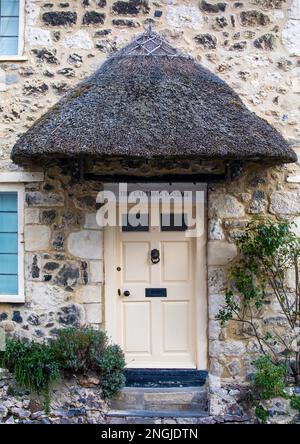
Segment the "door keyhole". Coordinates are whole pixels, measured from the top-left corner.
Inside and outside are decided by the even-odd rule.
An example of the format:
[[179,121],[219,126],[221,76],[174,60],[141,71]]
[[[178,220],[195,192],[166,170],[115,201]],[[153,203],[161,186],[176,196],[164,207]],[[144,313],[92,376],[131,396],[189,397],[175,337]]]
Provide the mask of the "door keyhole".
[[154,264],[156,264],[160,262],[160,253],[158,249],[152,249],[151,252],[151,262]]

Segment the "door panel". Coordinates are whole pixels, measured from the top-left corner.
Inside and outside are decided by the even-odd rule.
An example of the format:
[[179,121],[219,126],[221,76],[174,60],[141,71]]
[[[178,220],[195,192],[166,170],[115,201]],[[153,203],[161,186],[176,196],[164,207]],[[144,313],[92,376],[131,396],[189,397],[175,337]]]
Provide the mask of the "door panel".
[[189,250],[190,246],[188,241],[178,242],[164,241],[160,243],[163,256],[162,266],[162,277],[164,281],[188,281],[189,277],[190,264],[189,263]]
[[123,265],[124,283],[129,282],[142,282],[149,283],[149,268],[148,263],[149,247],[150,247],[148,242],[125,242],[122,244],[123,250]]
[[123,345],[125,354],[136,353],[151,354],[151,304],[148,302],[124,302],[123,307],[123,336],[124,340]]
[[[195,332],[194,327],[195,304],[194,297],[194,239],[185,237],[185,231],[162,231],[160,227],[149,227],[149,232],[133,231],[119,231],[118,239],[120,263],[116,265],[122,270],[118,275],[119,279],[119,316],[120,344],[125,353],[126,362],[128,367],[155,368],[196,368],[194,341]],[[163,293],[157,292],[155,297],[146,297],[145,288],[164,289]],[[160,251],[160,261],[156,263],[151,262],[151,252],[154,248]],[[166,294],[166,298],[160,295]]]
[[162,318],[164,335],[163,336],[164,341],[163,342],[164,345],[163,350],[164,353],[179,352],[189,353],[189,301],[177,301],[175,302],[162,302],[162,308],[163,316]]

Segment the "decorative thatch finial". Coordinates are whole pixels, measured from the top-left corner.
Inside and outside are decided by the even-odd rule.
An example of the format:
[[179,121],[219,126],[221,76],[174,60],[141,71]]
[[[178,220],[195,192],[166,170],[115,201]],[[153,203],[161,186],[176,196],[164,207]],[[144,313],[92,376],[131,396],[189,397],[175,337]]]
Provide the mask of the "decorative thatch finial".
[[153,23],[149,21],[144,25],[145,32],[136,37],[133,41],[123,48],[120,52],[116,53],[116,57],[131,56],[158,56],[181,57],[185,57],[179,50],[173,47],[158,33],[153,30]]
[[144,27],[145,32],[149,34],[150,35],[152,34],[153,28],[153,24],[152,20],[149,20],[145,22],[143,27]]

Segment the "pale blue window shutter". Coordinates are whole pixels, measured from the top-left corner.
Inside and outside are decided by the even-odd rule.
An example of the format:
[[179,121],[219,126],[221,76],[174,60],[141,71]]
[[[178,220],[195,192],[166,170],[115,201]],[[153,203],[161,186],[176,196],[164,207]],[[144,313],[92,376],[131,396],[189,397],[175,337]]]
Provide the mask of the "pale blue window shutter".
[[0,0],[0,55],[18,55],[19,28],[19,0]]
[[0,295],[18,295],[18,192],[0,192]]

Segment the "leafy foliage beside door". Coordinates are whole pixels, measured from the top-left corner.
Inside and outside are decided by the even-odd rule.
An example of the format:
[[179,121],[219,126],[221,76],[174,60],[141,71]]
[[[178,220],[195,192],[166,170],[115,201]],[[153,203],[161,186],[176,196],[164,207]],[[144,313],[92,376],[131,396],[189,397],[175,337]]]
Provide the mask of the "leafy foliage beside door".
[[[230,285],[225,296],[225,303],[218,313],[217,318],[223,325],[228,321],[234,321],[240,323],[245,331],[256,339],[261,353],[270,357],[275,364],[285,364],[289,375],[296,383],[300,383],[300,240],[293,231],[293,223],[288,221],[274,221],[270,219],[259,219],[249,223],[239,241],[240,257],[230,271]],[[270,302],[278,304],[281,320],[280,325],[269,325],[264,322],[264,310]]]

